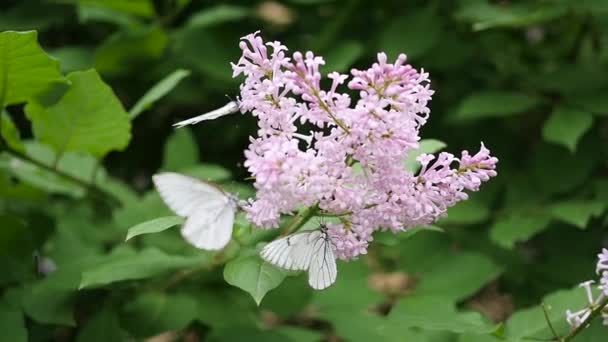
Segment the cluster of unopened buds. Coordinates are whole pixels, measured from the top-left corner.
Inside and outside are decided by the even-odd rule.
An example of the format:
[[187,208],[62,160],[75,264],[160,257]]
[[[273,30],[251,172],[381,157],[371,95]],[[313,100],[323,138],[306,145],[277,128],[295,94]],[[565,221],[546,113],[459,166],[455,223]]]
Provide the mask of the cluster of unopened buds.
[[575,312],[567,310],[566,315],[566,319],[569,325],[573,328],[577,328],[583,324],[587,324],[592,313],[596,310],[601,310],[600,315],[602,316],[604,325],[608,326],[608,307],[606,307],[606,300],[608,297],[608,249],[604,248],[601,253],[598,254],[598,262],[596,268],[596,272],[600,277],[600,283],[598,287],[599,293],[596,297],[592,288],[595,281],[591,280],[582,283],[578,286],[585,289],[588,305],[584,308]]
[[[240,43],[242,57],[233,65],[233,77],[244,76],[238,100],[212,112],[175,124],[181,126],[215,118],[235,112],[250,113],[259,120],[257,137],[251,137],[244,164],[254,180],[256,197],[238,205],[255,226],[262,229],[278,228],[281,216],[308,210],[309,217],[320,216],[337,218],[302,239],[295,235],[270,243],[261,254],[263,258],[283,268],[308,270],[310,274],[335,268],[335,259],[349,260],[366,253],[375,231],[388,230],[397,233],[418,226],[427,225],[446,215],[447,209],[458,202],[468,198],[467,191],[477,191],[482,183],[497,175],[494,167],[498,161],[482,143],[479,152],[473,154],[463,151],[459,157],[443,152],[436,155],[422,154],[417,157],[420,171],[407,170],[404,160],[419,148],[419,131],[429,118],[428,104],[434,92],[430,88],[429,75],[406,64],[406,56],[402,54],[392,63],[383,52],[377,55],[377,61],[367,70],[352,69],[349,75],[331,72],[324,81],[320,69],[326,62],[311,52],[287,54],[287,48],[277,41],[265,43],[257,32],[244,37]],[[330,270],[326,280],[310,280],[311,286],[318,288],[329,286],[336,277]],[[316,255],[312,248],[318,241],[323,257],[317,269],[313,269]],[[340,85],[357,96],[357,100],[339,89]]]

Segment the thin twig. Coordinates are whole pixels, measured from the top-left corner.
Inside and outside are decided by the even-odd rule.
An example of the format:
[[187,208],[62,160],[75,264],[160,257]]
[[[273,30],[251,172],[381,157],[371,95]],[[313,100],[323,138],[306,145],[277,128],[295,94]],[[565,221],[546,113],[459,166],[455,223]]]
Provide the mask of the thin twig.
[[580,333],[586,328],[588,327],[593,319],[601,314],[602,310],[608,305],[608,295],[601,302],[594,307],[588,317],[578,326],[567,335],[559,341],[562,342],[567,342],[571,341]]
[[556,341],[561,342],[562,340],[559,336],[554,328],[552,323],[549,317],[546,305],[544,302],[541,305],[541,306],[543,310],[544,316],[547,323]]
[[16,150],[6,144],[3,140],[0,144],[3,148],[0,151],[5,152],[24,161],[31,163],[41,168],[51,172],[83,188],[91,194],[107,200],[111,204],[116,206],[120,205],[120,200],[112,194],[95,185],[82,180],[33,158],[22,152]]

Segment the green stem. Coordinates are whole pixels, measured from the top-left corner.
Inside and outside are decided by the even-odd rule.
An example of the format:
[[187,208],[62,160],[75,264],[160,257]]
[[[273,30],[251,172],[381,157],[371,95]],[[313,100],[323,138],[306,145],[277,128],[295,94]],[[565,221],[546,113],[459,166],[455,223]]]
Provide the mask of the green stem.
[[593,319],[600,315],[603,309],[608,306],[608,296],[602,300],[598,305],[593,308],[590,315],[577,327],[573,330],[567,335],[559,340],[557,342],[567,342],[571,341],[580,333],[586,328],[588,327]]
[[12,148],[1,139],[3,147],[2,151],[20,159],[28,162],[53,173],[85,189],[91,194],[107,200],[111,205],[120,206],[120,200],[112,194],[93,184],[91,184],[53,167],[37,160],[23,153]]
[[316,204],[308,208],[294,216],[292,220],[285,226],[281,235],[285,236],[297,231],[298,230],[313,217],[316,215],[319,209],[318,204]]

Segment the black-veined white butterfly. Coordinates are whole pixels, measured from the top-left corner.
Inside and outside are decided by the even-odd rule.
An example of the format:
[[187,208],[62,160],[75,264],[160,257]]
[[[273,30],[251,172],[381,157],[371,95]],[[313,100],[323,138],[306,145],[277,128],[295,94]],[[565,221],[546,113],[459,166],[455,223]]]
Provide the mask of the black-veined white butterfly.
[[198,248],[208,250],[219,250],[226,246],[231,239],[234,220],[238,207],[237,199],[233,196],[210,184],[191,177],[176,173],[167,172],[158,174],[153,176],[153,181],[161,197],[170,209],[178,215],[187,218],[181,229],[182,236],[190,243]]
[[217,118],[231,114],[236,112],[239,110],[239,106],[237,102],[232,101],[222,107],[204,114],[173,124],[173,126],[180,128],[189,125],[196,124],[202,121],[212,120]]
[[309,279],[309,285],[314,289],[320,290],[329,287],[335,282],[337,275],[337,270],[335,256],[332,247],[332,242],[324,225],[321,225],[321,229],[317,230],[299,232],[276,240],[271,242],[264,247],[260,254],[264,260],[276,266],[289,270],[301,270],[308,271]]

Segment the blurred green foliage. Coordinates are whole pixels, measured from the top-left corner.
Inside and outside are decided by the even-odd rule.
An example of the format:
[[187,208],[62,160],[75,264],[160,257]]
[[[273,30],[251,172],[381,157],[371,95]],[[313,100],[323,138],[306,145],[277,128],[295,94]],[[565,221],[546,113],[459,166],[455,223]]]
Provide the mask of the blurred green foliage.
[[[575,284],[593,277],[595,255],[607,241],[608,167],[608,0],[448,1],[412,1],[308,0],[215,2],[191,0],[10,0],[0,3],[0,127],[2,138],[0,161],[0,341],[134,341],[161,335],[157,341],[439,341],[478,342],[553,338],[539,303],[548,303],[548,318],[561,335],[567,332],[564,310],[579,308],[585,301]],[[393,58],[402,51],[414,66],[430,72],[434,96],[431,119],[422,135],[442,140],[424,142],[424,151],[476,149],[480,138],[500,160],[497,178],[469,200],[453,208],[436,227],[398,236],[379,234],[368,256],[355,262],[338,264],[338,282],[320,293],[309,289],[302,275],[288,274],[268,266],[255,256],[255,246],[274,232],[252,232],[242,216],[235,223],[235,240],[220,254],[199,251],[186,244],[173,226],[180,224],[151,189],[150,176],[159,170],[178,171],[214,181],[246,198],[252,194],[242,162],[249,135],[255,134],[255,121],[249,116],[234,115],[175,132],[170,124],[222,105],[238,93],[238,80],[232,80],[229,62],[239,58],[238,37],[260,29],[265,40],[279,40],[294,50],[313,50],[327,59],[326,72],[370,65],[378,51],[386,51]],[[583,341],[604,341],[607,331],[596,323],[577,338]],[[165,217],[139,226],[125,243],[128,228],[159,217]]]

